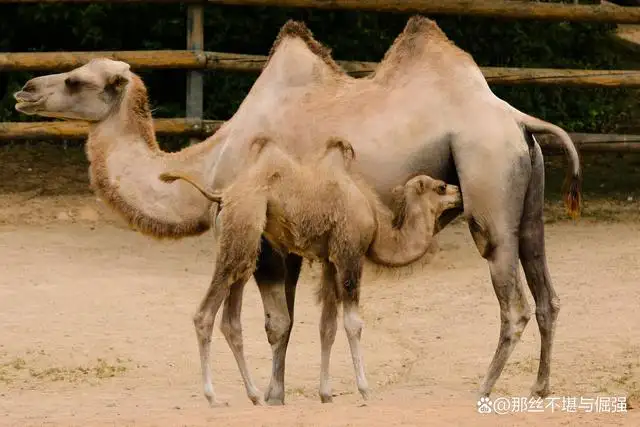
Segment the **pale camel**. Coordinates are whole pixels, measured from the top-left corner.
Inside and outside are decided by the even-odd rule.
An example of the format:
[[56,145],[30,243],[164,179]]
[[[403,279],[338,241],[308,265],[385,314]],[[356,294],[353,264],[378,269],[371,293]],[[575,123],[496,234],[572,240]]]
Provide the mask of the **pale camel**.
[[[423,256],[430,246],[437,219],[444,210],[462,206],[458,188],[423,175],[412,178],[403,186],[397,187],[398,200],[394,214],[381,203],[364,182],[347,172],[355,154],[349,142],[331,138],[320,158],[301,164],[271,142],[269,138],[262,136],[253,141],[249,160],[251,164],[225,191],[215,194],[209,193],[200,183],[179,171],[164,172],[159,178],[167,182],[184,179],[221,207],[215,223],[219,221],[217,259],[212,283],[195,316],[195,323],[206,390],[205,394],[211,405],[220,405],[213,393],[209,357],[211,336],[216,312],[210,308],[219,304],[213,298],[225,298],[233,284],[246,282],[254,271],[262,234],[280,253],[294,253],[323,265],[323,278],[318,295],[323,308],[319,327],[321,340],[321,367],[319,393],[322,403],[332,401],[329,370],[331,350],[336,335],[338,303],[343,305],[343,321],[351,352],[358,390],[366,401],[369,393],[360,344],[363,322],[358,313],[361,277],[364,258],[387,267],[398,267],[410,264]],[[251,388],[252,380],[246,367],[239,361],[244,382]]]
[[[97,193],[118,210],[140,231],[161,237],[179,237],[203,233],[210,225],[210,202],[188,183],[163,184],[157,177],[163,171],[175,169],[186,171],[215,190],[225,188],[245,166],[250,140],[259,132],[277,133],[275,140],[298,159],[315,152],[333,134],[351,142],[359,155],[352,167],[377,193],[384,204],[391,204],[392,189],[412,176],[423,174],[460,186],[464,208],[449,210],[441,217],[436,232],[463,212],[480,254],[487,260],[500,309],[501,327],[496,350],[479,392],[488,396],[531,316],[518,276],[517,265],[520,260],[536,304],[536,316],[541,337],[540,363],[532,394],[548,395],[552,345],[559,306],[547,266],[543,226],[544,168],[541,150],[531,132],[554,133],[569,155],[566,201],[570,215],[579,213],[581,172],[577,151],[565,131],[556,126],[520,112],[493,94],[475,61],[446,37],[434,22],[419,16],[411,18],[372,76],[360,79],[348,77],[302,23],[285,23],[271,51],[268,62],[235,115],[208,140],[172,155],[158,150],[143,84],[124,62],[97,60],[71,71],[31,79],[15,96],[19,112],[92,121],[87,147],[92,182]],[[265,309],[265,328],[273,353],[271,381],[264,397],[271,404],[284,404],[285,357],[293,322],[294,294],[303,258],[294,254],[280,255],[263,239],[255,274]],[[242,348],[240,316],[243,284],[234,287],[225,302],[222,318],[223,330]]]

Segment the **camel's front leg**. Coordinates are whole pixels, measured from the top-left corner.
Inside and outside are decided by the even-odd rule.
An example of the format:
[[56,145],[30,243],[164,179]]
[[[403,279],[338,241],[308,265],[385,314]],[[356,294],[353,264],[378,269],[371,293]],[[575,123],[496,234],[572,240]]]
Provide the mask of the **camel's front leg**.
[[260,256],[254,277],[259,288],[264,308],[266,334],[272,349],[272,376],[264,398],[267,405],[283,405],[285,396],[284,382],[286,353],[293,323],[294,313],[295,291],[302,264],[302,258],[296,255],[288,255],[285,259],[272,249],[266,240],[262,238]]
[[346,300],[343,303],[343,321],[345,330],[350,348],[356,378],[356,382],[358,389],[365,401],[369,399],[369,388],[365,373],[362,351],[360,342],[363,326],[363,322],[358,312],[358,305]]
[[322,311],[319,328],[321,345],[321,366],[319,392],[320,398],[322,403],[329,403],[333,401],[332,390],[330,382],[330,360],[332,348],[334,343],[337,330],[337,309],[336,286],[336,272],[334,266],[328,262],[323,267],[323,277],[321,287]]
[[369,399],[369,388],[365,373],[364,365],[360,341],[364,323],[359,314],[359,303],[360,283],[362,275],[362,263],[355,262],[344,270],[344,274],[338,273],[338,283],[343,284],[343,322],[349,345],[356,378],[357,387],[365,401]]

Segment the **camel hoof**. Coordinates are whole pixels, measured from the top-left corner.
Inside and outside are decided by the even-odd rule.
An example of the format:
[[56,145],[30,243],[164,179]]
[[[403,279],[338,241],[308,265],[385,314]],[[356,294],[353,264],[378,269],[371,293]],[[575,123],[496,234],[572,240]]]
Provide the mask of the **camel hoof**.
[[229,405],[228,401],[224,400],[219,400],[214,397],[206,396],[208,401],[211,408],[216,408],[229,407]]
[[536,387],[534,386],[531,391],[530,394],[530,398],[541,398],[543,399],[550,395],[550,391],[548,386],[542,387]]
[[331,395],[325,395],[321,394],[320,397],[322,403],[333,403],[333,396]]
[[371,395],[369,390],[367,389],[362,389],[360,390],[359,390],[362,397],[365,401],[368,401],[370,399]]
[[271,388],[265,393],[264,400],[268,406],[283,406],[284,404],[284,392],[279,393],[273,392]]
[[482,391],[482,390],[476,393],[476,400],[478,401],[482,398],[489,398],[490,396],[490,391]]

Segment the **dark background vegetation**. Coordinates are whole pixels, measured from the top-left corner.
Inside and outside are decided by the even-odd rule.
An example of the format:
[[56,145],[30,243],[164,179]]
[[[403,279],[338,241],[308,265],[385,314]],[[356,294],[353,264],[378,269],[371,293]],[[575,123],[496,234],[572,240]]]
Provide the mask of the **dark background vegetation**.
[[[184,49],[186,45],[186,4],[34,4],[26,5],[4,4],[0,6],[0,52]],[[455,17],[434,16],[437,23],[458,46],[471,53],[480,66],[536,67],[591,69],[623,69],[638,68],[640,55],[627,52],[610,37],[616,25],[508,20],[465,16]],[[332,48],[335,59],[379,61],[406,23],[409,14],[344,11],[334,11],[206,5],[205,10],[205,50],[266,55],[281,26],[289,19],[302,20],[309,26],[317,39]],[[586,88],[523,86],[492,86],[495,93],[519,109],[559,125],[568,131],[607,133],[640,131],[636,128],[638,91],[625,88]],[[634,155],[598,154],[584,156],[586,192],[613,189],[612,193],[624,200],[637,189],[640,178],[640,159]],[[205,77],[205,119],[227,119],[233,114],[255,80],[256,74],[207,70]],[[185,117],[186,73],[180,69],[140,72],[148,86],[156,117]],[[43,73],[0,72],[0,121],[44,120],[19,114],[13,108],[12,94],[30,77]],[[562,164],[550,168],[549,179],[560,179],[564,168]],[[589,179],[589,170],[598,166],[598,178]],[[556,195],[559,185],[548,186]],[[161,141],[177,148],[174,141]]]
[[[5,4],[0,6],[0,51],[13,52],[38,51],[184,49],[186,44],[186,6],[181,4],[101,4],[79,5],[70,4],[30,5]],[[616,51],[609,37],[614,25],[603,24],[560,23],[438,16],[434,18],[446,33],[457,45],[471,53],[480,65],[493,66],[610,69],[628,67],[629,53]],[[267,54],[280,27],[290,18],[304,21],[320,41],[331,47],[336,59],[345,59],[378,61],[406,23],[408,14],[245,7],[209,5],[205,7],[205,50],[240,53]],[[518,108],[558,124],[570,131],[595,132],[610,132],[633,119],[629,107],[635,100],[635,91],[616,89],[504,86],[494,86],[496,93]],[[232,115],[257,76],[233,72],[211,71],[206,73],[205,94],[205,118],[224,119]],[[162,71],[141,72],[148,83],[157,117],[179,117],[185,115],[185,71]],[[14,112],[11,93],[34,74],[22,73],[0,73],[0,121],[28,120]]]

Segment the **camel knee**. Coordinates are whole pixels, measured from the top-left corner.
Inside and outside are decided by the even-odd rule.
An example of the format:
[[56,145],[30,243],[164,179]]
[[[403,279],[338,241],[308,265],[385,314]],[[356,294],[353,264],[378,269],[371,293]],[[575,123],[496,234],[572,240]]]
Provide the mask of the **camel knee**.
[[335,340],[337,329],[337,324],[334,322],[328,322],[323,325],[319,328],[320,336],[321,343],[328,344],[332,344]]
[[530,321],[531,315],[526,309],[522,311],[515,312],[503,317],[501,322],[502,326],[502,337],[505,341],[514,342],[518,342],[528,323]]
[[210,340],[211,336],[211,332],[213,328],[214,318],[206,313],[198,311],[193,317],[193,321],[196,333],[198,337],[202,341],[206,341]]
[[267,313],[265,320],[265,329],[269,344],[273,345],[280,342],[287,337],[290,332],[292,326],[292,322],[288,316],[280,316],[282,315],[274,316]]
[[356,308],[354,308],[344,310],[344,317],[343,322],[346,334],[349,336],[354,336],[360,339],[364,325],[364,322],[358,314]]
[[521,313],[516,322],[516,326],[517,338],[519,339],[522,333],[531,319],[531,314],[527,311],[522,313]]
[[548,300],[548,304],[536,304],[536,319],[538,323],[540,329],[545,332],[549,332],[556,320],[560,310],[560,302],[558,297],[555,297]]
[[326,343],[330,344],[334,342],[337,330],[337,304],[327,303],[323,305],[319,327],[321,343]]
[[224,315],[221,320],[220,326],[220,330],[223,335],[229,344],[236,347],[242,345],[241,330],[241,326],[240,319],[233,319],[226,315]]
[[501,309],[501,330],[504,338],[515,342],[519,341],[523,332],[531,318],[531,312],[529,304],[519,288],[517,283],[514,283],[516,287],[510,295],[506,291],[510,286],[506,288],[499,288],[497,293],[500,301]]

